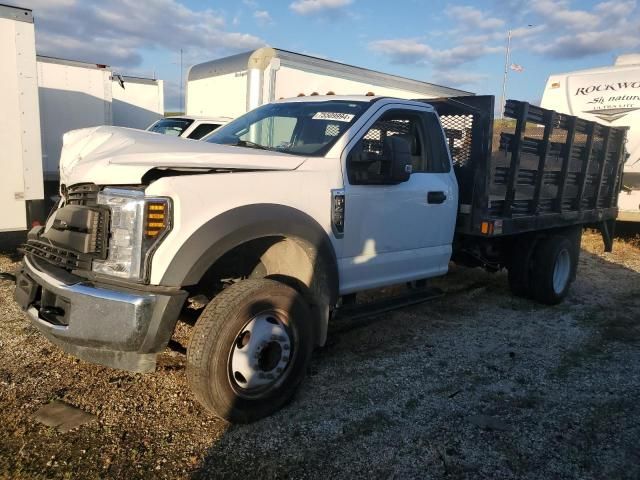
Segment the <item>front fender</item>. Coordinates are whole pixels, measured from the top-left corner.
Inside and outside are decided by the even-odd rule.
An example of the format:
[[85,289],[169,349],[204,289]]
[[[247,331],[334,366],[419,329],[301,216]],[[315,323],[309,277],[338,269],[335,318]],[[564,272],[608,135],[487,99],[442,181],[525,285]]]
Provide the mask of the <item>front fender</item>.
[[291,207],[275,204],[253,204],[231,209],[211,219],[195,231],[181,246],[171,261],[162,278],[160,284],[166,286],[184,287],[197,284],[208,269],[227,252],[242,244],[255,239],[272,236],[279,236],[302,240],[314,248],[316,255],[316,268],[322,270],[322,276],[327,279],[329,299],[332,306],[338,301],[339,281],[336,255],[327,233],[312,217],[301,211]]

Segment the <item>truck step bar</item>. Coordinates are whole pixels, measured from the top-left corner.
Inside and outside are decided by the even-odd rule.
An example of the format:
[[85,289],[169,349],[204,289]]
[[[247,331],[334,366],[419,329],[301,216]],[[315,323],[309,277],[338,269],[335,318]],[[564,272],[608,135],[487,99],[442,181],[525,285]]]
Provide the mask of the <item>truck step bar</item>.
[[409,306],[415,305],[444,296],[444,292],[437,288],[432,288],[428,287],[402,295],[398,295],[377,301],[360,304],[350,304],[339,307],[336,311],[330,324],[332,333],[342,331],[349,330],[355,327],[353,321],[368,319],[375,316]]

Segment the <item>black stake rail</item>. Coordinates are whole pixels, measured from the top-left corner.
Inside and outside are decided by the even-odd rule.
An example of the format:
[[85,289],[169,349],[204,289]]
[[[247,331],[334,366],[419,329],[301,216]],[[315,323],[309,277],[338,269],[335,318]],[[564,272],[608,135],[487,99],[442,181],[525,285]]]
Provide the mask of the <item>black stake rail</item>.
[[500,134],[499,148],[494,152],[493,112],[494,100],[490,95],[420,100],[432,104],[440,116],[452,155],[460,193],[460,206],[456,231],[462,234],[494,236],[522,233],[539,229],[609,221],[617,216],[616,206],[624,158],[625,130],[607,126],[518,101],[508,100],[505,106],[505,117],[515,120],[515,124]]
[[558,212],[562,212],[564,204],[564,195],[566,187],[569,168],[569,164],[571,160],[573,151],[576,129],[576,117],[572,117],[568,120],[567,139],[565,150],[563,157],[562,167],[560,175],[560,182],[556,202],[556,208]]
[[578,194],[578,202],[577,206],[579,211],[583,210],[584,195],[586,183],[588,178],[588,174],[591,164],[593,145],[593,141],[595,137],[596,124],[591,124],[589,128],[588,137],[585,148],[586,152],[586,156],[581,174],[580,180],[580,184]]

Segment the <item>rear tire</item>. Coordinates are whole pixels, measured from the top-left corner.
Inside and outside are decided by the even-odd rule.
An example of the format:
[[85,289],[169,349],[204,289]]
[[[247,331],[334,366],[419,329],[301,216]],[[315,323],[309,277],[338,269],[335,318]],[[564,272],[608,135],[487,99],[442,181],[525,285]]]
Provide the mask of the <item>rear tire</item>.
[[524,237],[516,240],[512,248],[511,257],[508,272],[508,281],[510,289],[513,295],[526,298],[531,298],[530,285],[531,282],[532,258],[535,245],[535,239]]
[[232,423],[248,423],[272,414],[290,400],[303,378],[313,349],[312,316],[306,303],[296,290],[279,282],[267,279],[249,279],[234,284],[215,297],[206,307],[196,323],[187,353],[187,380],[197,399],[207,410]]
[[572,281],[576,267],[575,263],[577,258],[575,245],[566,236],[554,235],[541,240],[536,248],[532,264],[532,272],[530,289],[533,299],[541,303],[549,305],[555,305],[559,303],[566,297]]

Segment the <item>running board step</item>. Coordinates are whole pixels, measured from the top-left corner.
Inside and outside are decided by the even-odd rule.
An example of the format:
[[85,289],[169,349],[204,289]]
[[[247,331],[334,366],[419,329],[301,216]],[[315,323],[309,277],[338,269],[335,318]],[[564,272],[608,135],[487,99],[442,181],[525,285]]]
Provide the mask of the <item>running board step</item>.
[[421,303],[441,297],[445,294],[443,291],[437,288],[425,288],[418,291],[412,291],[408,294],[391,297],[378,301],[361,304],[350,304],[338,308],[333,317],[333,321],[351,320],[355,320],[374,316],[394,310]]

